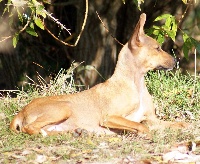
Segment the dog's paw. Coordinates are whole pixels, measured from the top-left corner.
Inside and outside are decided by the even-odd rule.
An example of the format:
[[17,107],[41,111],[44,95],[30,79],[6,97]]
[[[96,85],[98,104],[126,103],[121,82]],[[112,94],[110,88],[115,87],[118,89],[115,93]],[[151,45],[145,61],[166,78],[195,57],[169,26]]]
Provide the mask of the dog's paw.
[[191,125],[189,123],[183,122],[174,122],[173,125],[172,123],[170,127],[175,128],[187,128]]
[[39,128],[34,128],[36,127],[29,125],[25,125],[27,126],[22,127],[22,132],[23,132],[27,133],[31,135],[35,134],[36,135],[40,133],[41,131],[41,129]]

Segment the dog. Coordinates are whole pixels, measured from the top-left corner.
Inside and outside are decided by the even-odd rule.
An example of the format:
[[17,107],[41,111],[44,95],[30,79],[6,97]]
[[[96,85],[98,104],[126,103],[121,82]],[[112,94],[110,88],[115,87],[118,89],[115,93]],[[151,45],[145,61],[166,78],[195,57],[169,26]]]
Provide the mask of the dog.
[[[79,128],[99,134],[113,134],[117,130],[121,130],[149,134],[151,129],[155,126],[170,127],[185,127],[185,122],[172,122],[159,120],[156,116],[152,98],[147,89],[144,76],[148,71],[158,69],[170,70],[174,68],[176,62],[173,57],[161,49],[161,47],[158,42],[144,33],[144,26],[146,19],[146,14],[142,13],[140,18],[128,42],[124,45],[119,54],[118,59],[114,73],[108,80],[103,83],[98,84],[90,89],[78,93],[72,94],[37,98],[33,100],[26,106],[15,116],[10,125],[10,128],[16,132],[24,132],[30,134],[34,134],[45,133],[47,136],[56,131],[56,133],[73,131]],[[146,121],[147,125],[142,123]]]

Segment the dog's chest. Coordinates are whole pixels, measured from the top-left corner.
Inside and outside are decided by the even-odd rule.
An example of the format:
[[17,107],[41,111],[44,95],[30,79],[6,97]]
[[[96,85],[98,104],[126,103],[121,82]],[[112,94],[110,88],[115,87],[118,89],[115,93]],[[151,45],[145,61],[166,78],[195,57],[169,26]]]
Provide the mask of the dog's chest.
[[[104,105],[102,106],[101,107],[102,111],[102,115],[120,115],[124,117],[128,115],[133,109],[137,109],[139,106],[140,101],[138,96],[138,92],[134,85],[134,87],[126,87],[126,85],[124,85],[123,88],[125,92],[122,92],[120,86],[118,89],[117,87],[117,92],[109,92],[109,95],[113,94],[112,95],[111,97],[107,97],[104,102],[99,104]],[[104,97],[105,99],[105,94]]]
[[139,99],[139,104],[137,109],[133,110],[133,112],[127,116],[125,117],[128,119],[132,121],[139,122],[143,121],[144,119],[145,121],[145,112],[146,114],[148,107],[148,103],[147,105],[145,100],[147,97],[145,95],[146,91],[145,89],[141,91],[140,90]]

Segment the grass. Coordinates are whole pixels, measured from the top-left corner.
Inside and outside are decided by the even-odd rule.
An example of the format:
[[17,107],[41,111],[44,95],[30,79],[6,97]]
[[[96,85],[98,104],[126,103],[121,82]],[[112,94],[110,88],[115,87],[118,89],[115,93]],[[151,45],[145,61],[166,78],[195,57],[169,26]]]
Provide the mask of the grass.
[[[160,119],[178,121],[185,121],[190,122],[193,126],[189,129],[177,130],[167,129],[164,131],[152,131],[152,140],[147,140],[141,136],[130,133],[117,134],[112,136],[97,136],[94,134],[90,134],[77,137],[70,133],[56,136],[43,137],[39,135],[16,134],[9,130],[9,124],[13,117],[21,108],[35,97],[73,93],[76,92],[77,88],[74,81],[73,72],[75,68],[71,68],[69,71],[61,70],[57,77],[48,84],[45,81],[42,77],[38,76],[38,84],[30,79],[31,83],[29,83],[26,91],[22,90],[18,92],[16,98],[11,98],[9,94],[5,96],[1,95],[0,106],[0,163],[87,163],[91,162],[128,163],[144,160],[154,161],[159,163],[163,161],[161,155],[173,145],[178,142],[189,141],[194,141],[198,139],[200,126],[198,120],[199,117],[200,81],[198,76],[194,82],[194,78],[189,75],[183,75],[178,69],[174,72],[162,72],[164,71],[151,72],[146,76],[146,80],[149,91],[153,96],[156,107],[157,114]],[[198,153],[200,149],[196,149],[196,153]]]
[[157,113],[160,117],[162,119],[166,119],[174,121],[178,121],[183,119],[189,121],[196,120],[199,118],[200,100],[200,89],[199,76],[196,77],[196,81],[191,75],[185,75],[181,74],[180,70],[176,70],[174,73],[170,72],[159,71],[155,72],[151,72],[147,78],[147,83],[149,90],[149,91],[154,98],[154,102],[156,106]]

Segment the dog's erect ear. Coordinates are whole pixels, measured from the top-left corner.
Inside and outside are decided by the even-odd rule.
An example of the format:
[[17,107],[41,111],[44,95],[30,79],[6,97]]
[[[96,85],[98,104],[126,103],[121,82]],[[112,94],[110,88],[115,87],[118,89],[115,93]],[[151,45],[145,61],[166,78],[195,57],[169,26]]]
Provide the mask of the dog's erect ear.
[[146,14],[144,13],[140,15],[140,18],[137,24],[131,37],[129,41],[128,40],[128,45],[130,49],[133,49],[139,46],[143,46],[141,44],[142,40],[143,42],[142,37],[145,35],[144,30],[144,26],[146,19]]

